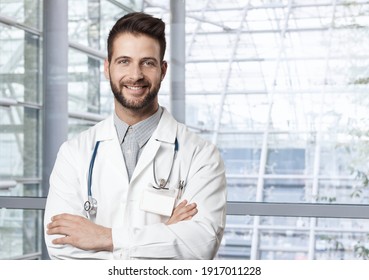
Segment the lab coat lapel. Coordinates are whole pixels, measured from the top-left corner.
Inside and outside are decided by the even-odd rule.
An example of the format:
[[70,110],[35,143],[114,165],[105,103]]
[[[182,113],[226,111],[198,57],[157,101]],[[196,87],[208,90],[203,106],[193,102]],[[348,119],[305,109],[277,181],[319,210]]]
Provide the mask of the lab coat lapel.
[[[155,157],[157,162],[155,162],[157,169],[169,170],[170,170],[170,164],[171,164],[174,151],[174,145],[176,137],[177,129],[177,123],[173,117],[169,113],[164,107],[163,109],[164,111],[157,128],[154,132],[152,136],[146,145],[140,157],[133,174],[131,180],[131,185],[135,179],[140,176],[141,173],[150,163],[151,165]],[[168,169],[167,165],[169,165],[169,169]],[[160,176],[162,176],[160,172]],[[157,178],[158,180],[161,178]]]
[[131,181],[131,185],[133,183],[136,178],[140,176],[140,175],[147,166],[152,163],[153,159],[155,158],[158,151],[160,147],[160,142],[156,141],[151,138],[150,139],[146,145],[138,161],[134,171],[132,175]]
[[101,123],[101,127],[97,130],[96,140],[101,141],[99,149],[104,155],[103,159],[99,162],[103,165],[101,169],[108,170],[115,170],[118,172],[109,172],[109,174],[113,174],[114,178],[109,179],[118,182],[124,182],[129,183],[128,176],[124,160],[118,139],[113,120],[113,116],[111,116]]
[[116,170],[118,172],[113,172],[110,174],[117,174],[115,179],[117,182],[125,182],[129,185],[129,181],[126,167],[120,146],[117,139],[113,139],[113,140],[104,141],[102,146],[105,146],[104,144],[106,144],[106,150],[105,149],[106,156],[106,160],[105,165],[110,166],[112,170]]

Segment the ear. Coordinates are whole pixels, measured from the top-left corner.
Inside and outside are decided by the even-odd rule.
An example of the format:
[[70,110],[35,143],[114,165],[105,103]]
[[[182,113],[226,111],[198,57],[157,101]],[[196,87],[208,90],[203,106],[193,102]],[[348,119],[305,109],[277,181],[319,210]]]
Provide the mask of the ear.
[[109,67],[110,64],[107,58],[105,58],[104,63],[104,74],[106,79],[109,80],[110,80],[110,76]]
[[164,59],[161,65],[161,80],[163,80],[166,74],[168,66],[168,65],[167,63]]

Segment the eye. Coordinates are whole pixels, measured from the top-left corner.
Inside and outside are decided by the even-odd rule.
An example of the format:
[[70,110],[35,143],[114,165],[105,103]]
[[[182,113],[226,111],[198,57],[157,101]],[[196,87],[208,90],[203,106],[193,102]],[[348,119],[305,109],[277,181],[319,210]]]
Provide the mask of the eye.
[[149,66],[151,67],[156,65],[154,61],[152,60],[146,60],[142,63],[144,64],[142,65]]
[[121,59],[116,62],[119,64],[128,64],[129,60],[128,62],[128,59]]

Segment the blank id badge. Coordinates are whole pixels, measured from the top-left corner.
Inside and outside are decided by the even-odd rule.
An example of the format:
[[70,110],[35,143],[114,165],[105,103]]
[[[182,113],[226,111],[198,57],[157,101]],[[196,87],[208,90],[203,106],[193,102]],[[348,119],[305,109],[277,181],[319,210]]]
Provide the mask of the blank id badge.
[[174,208],[178,192],[178,189],[156,189],[152,187],[148,187],[143,193],[141,198],[140,209],[149,212],[158,214],[170,217]]

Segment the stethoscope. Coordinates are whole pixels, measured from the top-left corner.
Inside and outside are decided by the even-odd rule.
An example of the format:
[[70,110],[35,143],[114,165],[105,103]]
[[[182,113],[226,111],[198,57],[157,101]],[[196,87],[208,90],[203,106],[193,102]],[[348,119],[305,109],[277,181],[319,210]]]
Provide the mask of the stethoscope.
[[[90,161],[89,168],[87,184],[88,196],[88,200],[84,202],[84,210],[88,213],[90,217],[96,216],[97,210],[97,201],[92,195],[92,176],[97,152],[100,142],[101,141],[97,141],[94,148],[92,156]],[[171,166],[167,179],[160,179],[158,182],[156,175],[156,168],[155,159],[154,157],[153,164],[153,173],[154,179],[156,186],[153,186],[153,188],[158,189],[168,189],[166,186],[168,182],[172,172],[175,158],[179,148],[178,142],[176,137],[174,145],[174,149]]]
[[175,158],[178,151],[178,142],[176,137],[174,145],[174,149],[171,166],[170,170],[168,174],[167,179],[163,179],[163,178],[158,181],[156,177],[156,168],[155,159],[154,157],[153,164],[153,173],[154,179],[156,186],[153,186],[153,188],[158,189],[168,189],[166,186],[168,182],[172,172]]
[[84,208],[87,213],[92,216],[95,216],[97,212],[97,201],[96,199],[92,197],[92,177],[93,169],[97,152],[100,142],[101,141],[97,141],[94,148],[92,156],[90,162],[88,176],[87,184],[88,190],[88,199],[84,204]]

